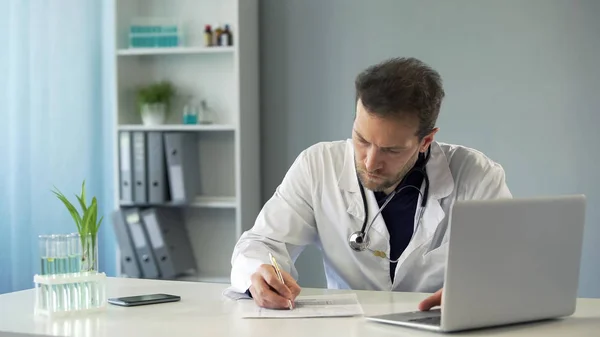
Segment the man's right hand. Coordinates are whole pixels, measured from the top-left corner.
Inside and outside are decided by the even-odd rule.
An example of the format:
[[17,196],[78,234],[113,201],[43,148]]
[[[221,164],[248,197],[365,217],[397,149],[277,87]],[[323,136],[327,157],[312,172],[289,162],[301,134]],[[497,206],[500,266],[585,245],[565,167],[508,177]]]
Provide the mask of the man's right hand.
[[251,277],[252,284],[249,289],[255,302],[261,307],[272,309],[282,309],[289,308],[289,299],[293,304],[295,299],[300,293],[301,289],[291,275],[282,269],[281,271],[285,284],[278,279],[277,274],[273,266],[269,264],[262,264]]

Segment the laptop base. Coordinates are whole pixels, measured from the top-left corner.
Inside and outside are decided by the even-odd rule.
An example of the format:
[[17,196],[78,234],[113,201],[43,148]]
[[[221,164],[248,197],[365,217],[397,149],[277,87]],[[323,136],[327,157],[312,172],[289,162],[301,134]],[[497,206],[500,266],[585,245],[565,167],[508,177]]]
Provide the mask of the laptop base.
[[441,312],[440,308],[435,310],[423,311],[416,311],[370,316],[365,317],[367,320],[396,325],[416,328],[434,331],[441,331]]

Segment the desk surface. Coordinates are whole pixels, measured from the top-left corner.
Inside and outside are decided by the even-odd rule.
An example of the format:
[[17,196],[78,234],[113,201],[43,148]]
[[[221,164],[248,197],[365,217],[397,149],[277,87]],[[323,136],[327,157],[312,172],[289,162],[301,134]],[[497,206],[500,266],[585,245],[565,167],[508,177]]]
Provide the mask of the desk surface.
[[[0,295],[0,331],[57,335],[120,337],[124,336],[173,336],[258,336],[262,337],[327,336],[437,336],[441,334],[365,321],[363,317],[300,319],[242,319],[237,314],[238,303],[222,296],[222,291],[227,287],[222,284],[109,278],[107,297],[129,296],[152,293],[172,293],[183,297],[180,302],[126,308],[110,305],[105,311],[67,318],[51,319],[33,316],[34,292],[30,290]],[[579,299],[576,314],[563,319],[451,334],[475,336],[600,336],[600,299]],[[355,291],[366,315],[415,310],[416,306],[425,294]],[[319,289],[303,289],[302,295],[330,293],[343,291]]]

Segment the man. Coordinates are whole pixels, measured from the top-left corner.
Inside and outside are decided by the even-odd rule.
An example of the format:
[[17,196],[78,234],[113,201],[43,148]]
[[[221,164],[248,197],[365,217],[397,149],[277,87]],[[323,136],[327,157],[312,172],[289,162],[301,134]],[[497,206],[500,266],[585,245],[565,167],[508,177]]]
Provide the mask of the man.
[[[435,293],[420,304],[419,309],[424,310],[440,305],[447,249],[449,212],[455,200],[474,199],[511,198],[503,168],[478,151],[466,147],[435,142],[434,137],[438,130],[435,126],[444,94],[439,74],[416,58],[394,58],[370,67],[357,76],[355,83],[356,95],[356,111],[351,140],[318,143],[303,151],[297,158],[272,196],[263,207],[252,229],[243,234],[233,251],[231,278],[233,290],[251,295],[259,306],[270,308],[285,308],[300,293],[294,261],[306,245],[316,244],[323,255],[328,288],[383,290]],[[280,282],[269,258],[270,252],[281,266],[284,282]],[[367,250],[356,249],[367,241]]]

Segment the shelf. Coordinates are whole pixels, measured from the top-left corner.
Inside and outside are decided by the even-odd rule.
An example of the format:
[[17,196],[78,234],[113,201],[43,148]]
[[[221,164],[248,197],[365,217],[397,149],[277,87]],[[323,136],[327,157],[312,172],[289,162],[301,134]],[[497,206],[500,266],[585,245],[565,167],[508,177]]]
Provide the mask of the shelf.
[[232,53],[235,51],[235,47],[171,47],[167,48],[135,48],[119,49],[116,55],[123,56],[150,55],[158,55],[181,54],[204,54],[227,53]]
[[234,208],[237,206],[235,197],[199,197],[190,205],[194,207],[219,208]]
[[202,275],[198,276],[183,276],[177,277],[177,281],[199,282],[216,283],[220,283],[229,284],[230,282],[230,277],[228,276],[217,276]]
[[235,131],[235,126],[231,125],[219,124],[189,124],[191,125],[183,124],[168,124],[153,126],[148,126],[140,124],[129,124],[127,125],[119,125],[118,128],[119,131]]
[[166,207],[185,207],[208,208],[236,208],[237,206],[236,197],[197,197],[194,201],[188,204],[175,204],[169,202],[161,204],[134,204],[126,202],[121,202],[120,205],[124,207],[159,207],[157,206]]

